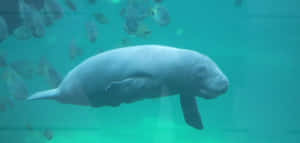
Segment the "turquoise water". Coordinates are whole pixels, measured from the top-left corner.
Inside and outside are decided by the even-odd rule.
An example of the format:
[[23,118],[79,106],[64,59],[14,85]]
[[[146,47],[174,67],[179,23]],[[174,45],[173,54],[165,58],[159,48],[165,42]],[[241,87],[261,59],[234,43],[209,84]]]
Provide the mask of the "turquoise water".
[[[41,38],[32,38],[28,40],[18,40],[11,35],[0,44],[0,55],[4,57],[8,63],[21,60],[38,66],[41,57],[46,57],[60,75],[64,76],[73,68],[86,58],[101,52],[129,45],[150,44],[156,44],[172,46],[179,48],[196,50],[209,56],[217,63],[230,80],[230,86],[228,92],[224,95],[212,100],[198,99],[198,106],[202,116],[205,128],[201,130],[194,129],[185,123],[182,115],[178,96],[174,96],[158,99],[140,101],[132,104],[123,104],[119,107],[109,107],[95,108],[61,104],[54,101],[41,101],[27,102],[12,99],[5,84],[6,77],[0,79],[0,102],[5,104],[6,110],[0,112],[0,143],[96,143],[100,142],[107,143],[127,142],[134,143],[142,142],[149,143],[193,143],[197,142],[210,143],[296,143],[300,142],[299,82],[300,24],[300,0],[263,0],[242,1],[242,6],[235,6],[234,0],[223,1],[213,0],[185,1],[165,0],[161,3],[168,9],[171,19],[170,25],[160,26],[148,16],[143,22],[153,32],[145,38],[129,35],[124,30],[124,20],[120,16],[121,9],[125,4],[125,0],[100,0],[95,4],[90,5],[87,1],[79,0],[72,0],[77,7],[77,11],[73,12],[63,1],[59,1],[64,10],[63,18],[56,20],[52,26],[46,28],[45,36]],[[101,12],[110,20],[108,24],[97,24],[98,37],[94,44],[89,41],[86,30],[86,23],[92,19],[93,12]],[[51,86],[45,77],[34,73],[33,78],[23,78],[30,95],[34,92],[51,88]],[[73,40],[83,50],[83,54],[72,61],[69,57],[69,48]],[[45,129],[50,130],[54,137],[48,141],[43,134]],[[122,41],[125,37],[129,42],[122,46]],[[1,75],[6,67],[0,67]],[[14,104],[9,106],[7,102]]]

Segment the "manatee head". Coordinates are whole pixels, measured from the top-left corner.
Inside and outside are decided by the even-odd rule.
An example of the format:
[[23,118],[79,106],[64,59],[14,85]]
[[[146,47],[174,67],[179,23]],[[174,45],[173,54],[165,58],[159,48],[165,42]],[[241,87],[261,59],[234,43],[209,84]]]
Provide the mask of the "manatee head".
[[229,81],[228,79],[220,69],[215,62],[205,55],[197,54],[196,58],[195,58],[192,66],[190,69],[190,75],[188,75],[190,83],[192,88],[193,94],[197,94],[195,95],[201,97],[208,99],[211,99],[223,94],[227,91],[229,85]]

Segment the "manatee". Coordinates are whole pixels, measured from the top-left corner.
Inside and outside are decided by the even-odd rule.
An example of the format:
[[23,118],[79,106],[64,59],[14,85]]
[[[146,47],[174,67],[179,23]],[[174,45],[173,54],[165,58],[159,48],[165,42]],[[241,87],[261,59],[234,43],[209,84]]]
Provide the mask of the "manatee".
[[223,94],[227,91],[229,84],[229,80],[220,69],[215,62],[205,55],[195,51],[160,45],[137,45],[110,50],[91,57],[84,61],[69,72],[57,88],[44,91],[38,92],[27,98],[27,100],[35,100],[44,99],[55,100],[61,103],[95,107],[100,107],[107,106],[116,107],[123,103],[132,103],[138,101],[174,95],[179,95],[184,118],[187,124],[197,129],[203,129],[203,126],[200,114],[198,110],[196,99],[198,97],[202,97],[206,99],[211,99]]

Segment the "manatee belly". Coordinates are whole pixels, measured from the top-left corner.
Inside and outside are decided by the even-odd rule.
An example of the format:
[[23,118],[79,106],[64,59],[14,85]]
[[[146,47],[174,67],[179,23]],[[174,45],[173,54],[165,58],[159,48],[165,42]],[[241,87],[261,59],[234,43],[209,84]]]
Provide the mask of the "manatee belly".
[[[156,98],[166,96],[172,95],[176,93],[176,90],[174,90],[170,88],[160,80],[151,77],[143,76],[134,76],[134,75],[119,81],[113,81],[109,84],[108,84],[104,90],[98,91],[92,94],[87,94],[88,97],[90,101],[91,106],[98,107],[107,105],[108,106],[118,106],[123,103],[130,103],[146,99]],[[99,95],[100,91],[103,94]]]

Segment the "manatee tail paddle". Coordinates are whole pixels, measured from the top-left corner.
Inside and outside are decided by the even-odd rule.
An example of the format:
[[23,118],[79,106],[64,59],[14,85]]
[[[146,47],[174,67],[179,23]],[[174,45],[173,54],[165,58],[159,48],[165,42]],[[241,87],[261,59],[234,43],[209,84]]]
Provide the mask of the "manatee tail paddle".
[[60,95],[59,90],[60,89],[55,88],[57,89],[52,89],[38,92],[27,98],[26,100],[30,101],[31,100],[36,100],[51,99],[58,99],[56,98]]

